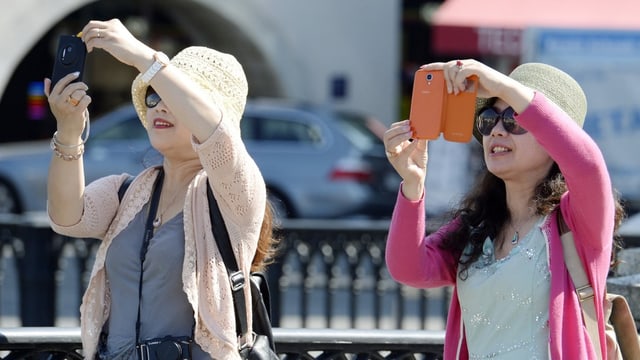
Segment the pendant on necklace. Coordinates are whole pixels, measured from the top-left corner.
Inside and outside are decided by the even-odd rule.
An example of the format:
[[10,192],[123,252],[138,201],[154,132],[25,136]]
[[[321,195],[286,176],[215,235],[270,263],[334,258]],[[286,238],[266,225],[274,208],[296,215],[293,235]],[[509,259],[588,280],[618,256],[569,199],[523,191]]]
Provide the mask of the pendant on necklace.
[[511,240],[511,244],[513,244],[514,245],[518,243],[519,239],[519,233],[520,232],[516,231],[513,236]]
[[154,228],[156,228],[160,226],[162,222],[161,217],[161,215],[159,215],[153,220],[152,224]]

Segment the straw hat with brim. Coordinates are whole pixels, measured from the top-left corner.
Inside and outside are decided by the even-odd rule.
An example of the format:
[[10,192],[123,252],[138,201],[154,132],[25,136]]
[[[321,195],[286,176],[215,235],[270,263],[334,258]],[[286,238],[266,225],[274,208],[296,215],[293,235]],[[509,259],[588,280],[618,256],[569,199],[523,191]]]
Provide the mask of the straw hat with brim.
[[[550,100],[562,109],[582,128],[587,110],[587,101],[586,96],[579,84],[571,76],[559,69],[550,65],[539,63],[524,63],[515,68],[508,76],[512,78],[534,90],[543,94]],[[478,98],[476,102],[476,110],[474,116],[474,122],[476,121],[479,111],[495,102],[496,98]],[[473,131],[475,137],[482,145],[482,136],[478,131],[475,125]]]
[[[193,46],[184,49],[172,58],[170,63],[183,72],[207,93],[213,103],[220,107],[224,118],[231,120],[239,125],[247,99],[248,87],[246,78],[242,67],[234,56],[205,47]],[[136,111],[143,125],[147,128],[145,96],[148,85],[141,80],[141,75],[137,75],[132,84],[132,100]]]

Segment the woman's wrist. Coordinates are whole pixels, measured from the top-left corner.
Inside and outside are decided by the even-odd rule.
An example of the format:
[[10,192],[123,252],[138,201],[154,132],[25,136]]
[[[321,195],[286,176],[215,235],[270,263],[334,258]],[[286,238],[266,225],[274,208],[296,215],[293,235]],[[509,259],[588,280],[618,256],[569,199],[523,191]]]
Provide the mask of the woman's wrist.
[[90,121],[86,117],[82,127],[78,127],[74,125],[73,127],[59,126],[52,136],[52,144],[54,144],[60,148],[74,148],[85,144],[89,137],[90,133]]
[[520,113],[525,110],[533,99],[535,94],[534,90],[510,78],[507,78],[507,82],[501,84],[498,97],[502,99],[512,107],[516,113]]
[[144,54],[140,56],[134,66],[135,66],[140,73],[144,73],[145,72],[153,65],[155,61],[155,57],[154,56],[156,52],[156,50],[152,48],[148,47],[146,47],[145,51],[144,49]]
[[72,161],[80,159],[84,152],[84,145],[85,141],[80,137],[78,136],[79,141],[67,139],[60,140],[58,137],[58,132],[56,131],[53,135],[50,143],[50,147],[54,153],[55,156],[63,160],[68,161]]
[[153,54],[154,62],[141,74],[141,79],[144,84],[148,84],[155,76],[159,72],[170,64],[170,59],[163,53],[158,51]]
[[84,143],[82,139],[82,132],[78,133],[73,131],[64,131],[58,130],[53,134],[53,138],[56,143],[62,147],[78,146]]
[[424,191],[424,182],[419,182],[403,181],[401,188],[402,193],[405,198],[411,201],[417,201],[421,199],[423,195]]

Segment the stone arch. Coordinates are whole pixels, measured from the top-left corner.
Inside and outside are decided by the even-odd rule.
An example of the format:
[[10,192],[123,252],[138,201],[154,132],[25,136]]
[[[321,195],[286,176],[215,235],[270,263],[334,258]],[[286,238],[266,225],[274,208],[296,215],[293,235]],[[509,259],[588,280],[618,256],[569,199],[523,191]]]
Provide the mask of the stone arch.
[[[281,97],[292,91],[286,89],[286,77],[294,73],[296,67],[289,64],[279,64],[270,53],[272,47],[263,46],[264,38],[277,39],[267,23],[250,6],[226,2],[198,0],[165,0],[161,1],[127,0],[96,1],[74,0],[43,2],[36,0],[22,0],[0,23],[0,43],[12,45],[12,51],[7,51],[0,61],[0,111],[17,131],[0,135],[0,142],[38,139],[48,137],[55,128],[55,122],[48,110],[44,97],[37,100],[45,113],[43,118],[35,120],[29,118],[34,96],[29,96],[34,84],[50,74],[58,33],[78,31],[89,19],[102,19],[121,17],[140,26],[141,35],[145,42],[172,55],[181,48],[190,45],[204,45],[234,54],[243,65],[250,84],[250,97]],[[136,74],[135,69],[122,65],[103,52],[97,51],[87,59],[85,78],[94,93],[94,104],[90,108],[94,117],[130,99],[129,88],[131,81]],[[160,18],[161,25],[150,24],[155,28],[166,24],[166,31],[160,31],[161,36],[157,36],[153,28],[144,35],[144,22]],[[275,48],[283,49],[287,44],[281,44]]]

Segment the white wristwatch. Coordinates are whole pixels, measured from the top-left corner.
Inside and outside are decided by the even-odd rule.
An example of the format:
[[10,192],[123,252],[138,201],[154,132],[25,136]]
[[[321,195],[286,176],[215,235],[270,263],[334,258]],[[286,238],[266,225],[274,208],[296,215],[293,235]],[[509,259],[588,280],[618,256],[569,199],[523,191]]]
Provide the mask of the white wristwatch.
[[154,53],[153,58],[154,56],[154,62],[146,71],[141,77],[142,83],[148,84],[151,80],[160,70],[168,65],[170,61],[166,54],[158,51]]

